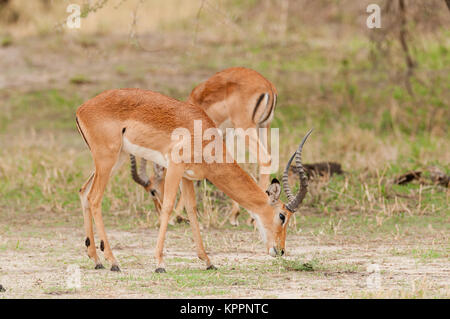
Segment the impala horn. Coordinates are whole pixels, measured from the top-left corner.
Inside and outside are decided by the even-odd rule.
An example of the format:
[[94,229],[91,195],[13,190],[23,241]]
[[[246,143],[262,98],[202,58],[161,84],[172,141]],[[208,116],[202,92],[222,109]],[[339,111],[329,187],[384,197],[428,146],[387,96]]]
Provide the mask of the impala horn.
[[134,155],[130,154],[131,166],[131,174],[134,181],[139,184],[145,188],[146,188],[150,185],[150,181],[148,176],[146,174],[146,160],[142,159],[141,165],[138,173],[136,165],[136,159]]
[[[286,208],[291,212],[294,213],[297,209],[303,200],[306,195],[307,191],[308,184],[308,180],[301,162],[301,154],[303,146],[310,134],[312,133],[313,129],[311,129],[305,136],[296,151],[291,157],[286,166],[282,179],[283,188],[288,199],[288,204],[286,204]],[[289,168],[295,156],[296,164],[298,169],[300,181],[300,189],[298,193],[294,196],[289,185],[288,180],[288,176]]]

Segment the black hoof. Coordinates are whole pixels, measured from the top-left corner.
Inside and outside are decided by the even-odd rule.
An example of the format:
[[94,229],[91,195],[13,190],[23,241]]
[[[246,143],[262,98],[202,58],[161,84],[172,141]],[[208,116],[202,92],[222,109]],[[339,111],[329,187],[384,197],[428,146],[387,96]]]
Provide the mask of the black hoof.
[[95,269],[104,269],[105,267],[101,264],[97,264],[95,267]]
[[206,268],[208,270],[217,270],[217,268],[215,266],[211,264],[211,265]]
[[166,273],[166,270],[163,268],[158,268],[154,271],[157,273]]
[[121,271],[119,267],[116,265],[112,265],[111,270],[111,271],[120,272]]
[[178,223],[184,223],[189,224],[189,220],[183,217],[178,215],[179,216],[176,216],[175,222]]
[[0,292],[6,292],[6,290],[1,284],[0,287]]

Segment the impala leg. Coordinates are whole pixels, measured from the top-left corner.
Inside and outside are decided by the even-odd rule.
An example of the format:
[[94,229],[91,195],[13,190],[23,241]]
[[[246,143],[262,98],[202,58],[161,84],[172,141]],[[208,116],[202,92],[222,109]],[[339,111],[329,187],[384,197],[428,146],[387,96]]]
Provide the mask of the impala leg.
[[181,190],[180,195],[180,196],[176,206],[174,210],[174,215],[171,219],[171,224],[178,223],[186,223],[189,221],[184,217],[182,215],[183,211],[185,207],[184,198],[183,192]]
[[232,203],[232,207],[231,214],[229,218],[229,220],[230,224],[234,226],[238,226],[239,224],[238,220],[237,219],[240,213],[240,207],[238,203],[233,200]]
[[199,224],[197,214],[196,200],[194,186],[193,182],[183,178],[182,183],[182,192],[185,197],[185,205],[188,216],[193,234],[194,239],[196,246],[197,254],[199,258],[205,262],[208,270],[217,269],[211,262],[205,250],[201,236]]
[[204,248],[201,236],[197,215],[196,200],[194,186],[193,181],[183,178],[181,185],[182,189],[182,193],[185,199],[185,205],[193,234],[194,239],[196,246],[197,254],[200,259],[206,262],[207,270],[216,269],[216,268],[211,262]]
[[85,183],[82,187],[79,192],[80,199],[81,201],[84,219],[84,226],[86,235],[85,244],[87,248],[87,252],[90,259],[92,259],[95,263],[95,269],[103,269],[104,267],[101,263],[96,251],[94,236],[92,219],[93,217],[90,210],[89,203],[87,199],[87,195],[90,191],[93,183],[95,172],[93,172]]
[[100,238],[101,239],[100,248],[104,253],[105,258],[112,264],[111,271],[120,271],[119,265],[112,252],[106,233],[104,226],[101,209],[101,204],[104,192],[109,179],[113,171],[121,165],[125,159],[124,154],[120,154],[119,159],[104,156],[101,161],[96,162],[96,168],[92,186],[88,196],[88,200],[95,223],[96,228]]
[[170,161],[169,163],[164,183],[164,195],[160,217],[160,226],[155,253],[155,257],[157,261],[157,267],[156,272],[161,273],[165,272],[165,266],[163,260],[163,251],[165,236],[171,212],[172,212],[179,184],[182,176],[184,172],[184,168],[182,164],[176,164]]
[[182,195],[182,193],[180,193],[180,196],[178,201],[174,209],[174,214],[171,214],[169,218],[169,223],[170,225],[174,225],[178,222],[178,218],[182,218],[183,217],[179,216],[181,211],[183,210],[184,206]]

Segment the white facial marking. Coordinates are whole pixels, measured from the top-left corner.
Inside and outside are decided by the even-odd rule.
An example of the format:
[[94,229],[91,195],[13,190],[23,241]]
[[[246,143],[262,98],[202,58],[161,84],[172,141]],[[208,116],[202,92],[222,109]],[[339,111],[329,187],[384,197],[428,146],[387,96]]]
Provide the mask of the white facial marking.
[[166,157],[160,152],[131,143],[126,137],[123,137],[123,150],[128,153],[132,154],[138,157],[144,158],[147,160],[152,161],[158,164],[167,168],[168,163],[167,159],[167,155]]
[[267,242],[267,236],[266,231],[261,221],[260,217],[256,214],[250,211],[249,212],[253,219],[255,219],[257,228],[258,228],[261,238],[266,245]]

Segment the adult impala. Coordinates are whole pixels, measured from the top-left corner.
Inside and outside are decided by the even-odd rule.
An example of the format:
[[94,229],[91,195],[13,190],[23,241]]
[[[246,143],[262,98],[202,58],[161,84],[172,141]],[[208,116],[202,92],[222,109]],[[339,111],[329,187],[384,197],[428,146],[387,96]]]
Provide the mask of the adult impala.
[[165,272],[163,260],[163,246],[168,223],[180,182],[199,258],[206,262],[207,269],[215,269],[205,251],[199,230],[193,181],[206,178],[222,191],[249,211],[255,219],[269,254],[275,256],[284,253],[286,232],[286,225],[307,193],[307,179],[302,169],[300,176],[301,189],[297,195],[293,195],[287,182],[288,169],[295,156],[297,167],[302,167],[300,158],[302,147],[309,133],[305,137],[297,150],[290,159],[283,175],[283,186],[289,200],[285,206],[279,199],[281,187],[277,180],[273,180],[265,193],[256,183],[235,161],[227,163],[225,158],[227,154],[225,144],[222,145],[223,163],[212,162],[208,164],[204,161],[195,164],[193,151],[189,161],[174,161],[172,150],[180,148],[179,142],[172,139],[173,130],[183,128],[193,134],[194,122],[201,121],[203,130],[218,130],[212,121],[200,107],[173,99],[152,91],[137,89],[119,89],[104,92],[81,105],[76,112],[76,120],[78,129],[90,149],[96,168],[79,191],[83,210],[88,256],[95,261],[96,269],[103,268],[96,251],[94,240],[92,218],[93,218],[101,241],[100,248],[104,252],[105,258],[112,264],[111,271],[119,271],[119,265],[112,252],[104,227],[101,211],[101,203],[104,191],[111,175],[127,158],[131,154],[157,163],[167,168],[164,184],[164,193],[161,212],[160,226],[155,253],[157,264],[156,272]]
[[[187,102],[200,106],[213,121],[215,125],[223,130],[229,127],[246,129],[269,128],[274,115],[277,97],[277,91],[273,84],[256,71],[241,67],[232,67],[217,73],[210,78],[193,89]],[[161,166],[154,166],[155,176],[149,179],[145,172],[146,160],[142,158],[139,171],[136,166],[136,161],[132,154],[131,159],[131,166],[133,179],[151,193],[158,214],[159,214],[163,195],[164,173]],[[256,156],[259,166],[259,186],[264,189],[268,187],[270,175],[271,157],[267,149],[267,140],[263,134],[258,138],[255,130],[249,130],[249,152]],[[238,225],[239,206],[237,202],[233,201],[232,210],[230,216],[230,222],[234,225]],[[182,194],[176,209],[177,213],[181,211],[183,206]],[[149,185],[153,185],[152,189]]]

